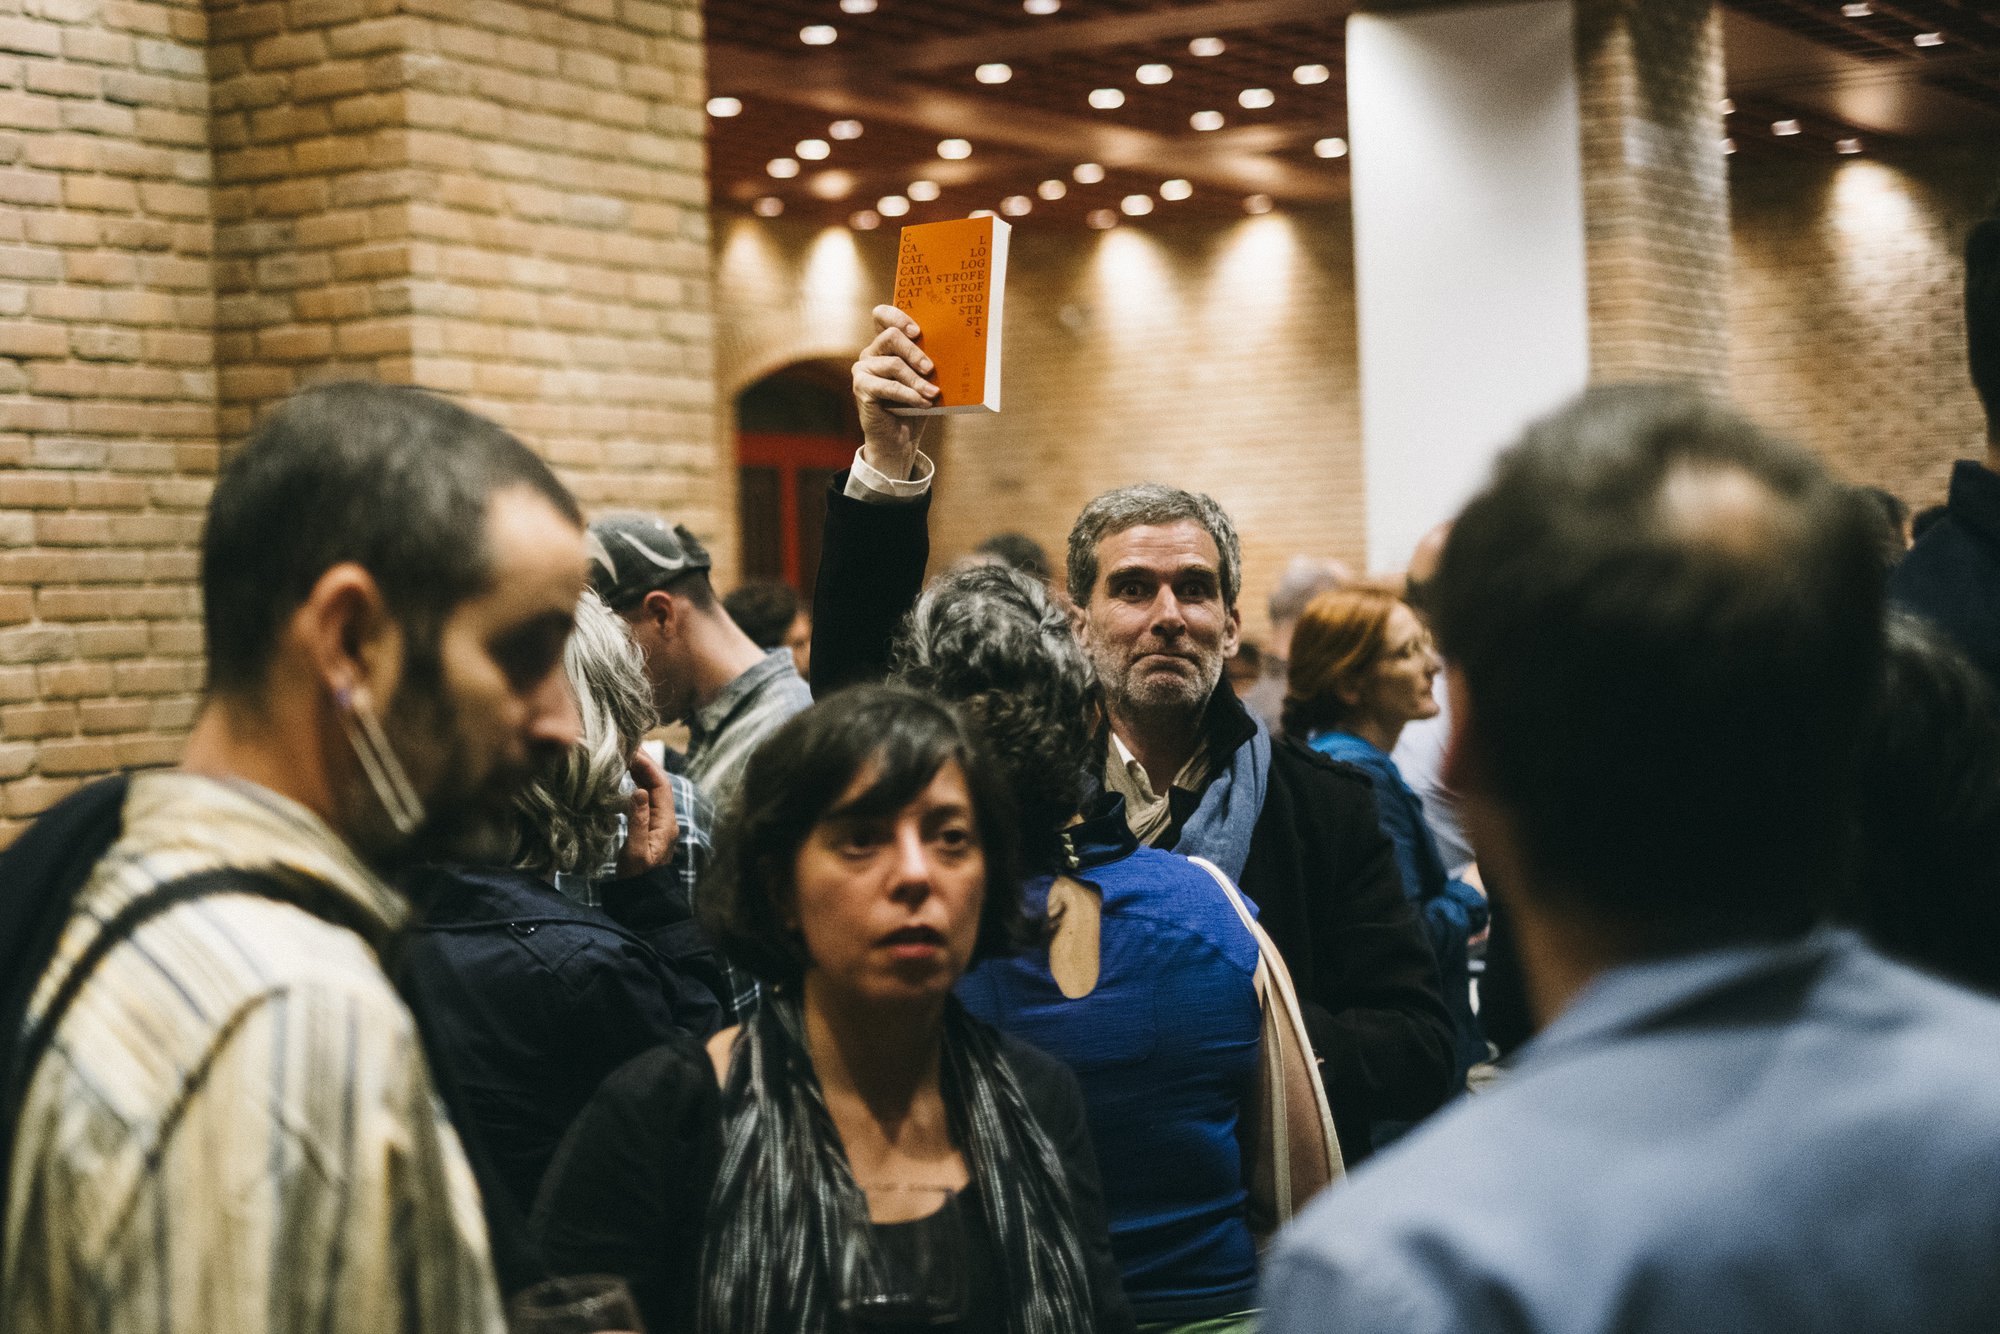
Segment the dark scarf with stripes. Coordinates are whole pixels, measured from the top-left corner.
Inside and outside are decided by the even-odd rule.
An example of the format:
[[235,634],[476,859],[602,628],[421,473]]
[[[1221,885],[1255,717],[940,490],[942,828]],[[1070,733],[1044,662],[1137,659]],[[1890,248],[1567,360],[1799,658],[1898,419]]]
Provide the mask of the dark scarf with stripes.
[[[723,1157],[710,1205],[697,1319],[700,1334],[783,1334],[839,1330],[832,1280],[869,1223],[868,1201],[854,1181],[805,1045],[798,999],[768,994],[741,1037],[723,1094]],[[1062,1163],[1000,1055],[994,1032],[965,1013],[955,999],[947,1003],[943,1037],[943,1091],[952,1132],[968,1161],[1009,1304],[1009,1334],[1072,1334],[1094,1323],[1083,1257]]]

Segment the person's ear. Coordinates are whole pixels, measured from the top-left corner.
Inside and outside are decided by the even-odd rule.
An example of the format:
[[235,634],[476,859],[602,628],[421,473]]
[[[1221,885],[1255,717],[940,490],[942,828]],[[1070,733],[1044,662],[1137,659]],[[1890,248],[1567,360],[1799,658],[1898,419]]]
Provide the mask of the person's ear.
[[653,627],[655,634],[664,639],[672,639],[680,628],[686,614],[685,610],[670,593],[662,589],[656,589],[647,593],[638,605],[635,613],[641,624]]
[[1241,641],[1242,618],[1239,606],[1232,605],[1227,609],[1222,647],[1225,657],[1233,657],[1236,653]]
[[357,562],[347,561],[332,566],[319,577],[290,618],[288,632],[330,693],[357,692],[379,703],[394,697],[403,668],[404,635],[373,576]]

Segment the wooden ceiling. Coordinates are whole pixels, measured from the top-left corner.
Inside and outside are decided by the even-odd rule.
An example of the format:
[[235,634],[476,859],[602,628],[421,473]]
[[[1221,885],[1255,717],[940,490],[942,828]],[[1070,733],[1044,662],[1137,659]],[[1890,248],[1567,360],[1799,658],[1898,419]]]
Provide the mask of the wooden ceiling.
[[[1153,216],[1212,215],[1338,201],[1347,193],[1344,28],[1351,0],[1054,0],[1028,0],[706,0],[710,89],[711,191],[716,208],[887,227],[995,208],[1031,225],[1084,226],[1148,208]],[[1990,0],[1872,0],[1865,15],[1844,0],[1729,0],[1724,9],[1735,107],[1726,132],[1746,152],[1836,152],[1844,139],[1870,151],[1899,139],[2000,131],[2000,5]],[[964,139],[971,152],[955,160],[938,154],[943,140]],[[935,185],[935,199],[911,198],[913,182]],[[1775,135],[1774,122],[1796,119],[1800,135]]]

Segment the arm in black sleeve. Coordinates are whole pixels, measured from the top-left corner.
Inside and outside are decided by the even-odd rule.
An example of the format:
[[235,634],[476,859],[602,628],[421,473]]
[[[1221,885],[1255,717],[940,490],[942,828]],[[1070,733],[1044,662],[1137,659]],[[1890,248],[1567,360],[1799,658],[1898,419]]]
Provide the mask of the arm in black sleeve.
[[693,1040],[681,1039],[638,1056],[611,1075],[572,1125],[545,1176],[531,1223],[552,1272],[559,1274],[611,1273],[624,1278],[632,1289],[647,1329],[665,1331],[692,1329],[706,1207],[721,1153],[719,1094],[706,1053]]
[[822,697],[846,685],[883,680],[888,672],[890,649],[896,630],[920,593],[929,556],[928,515],[930,495],[894,502],[860,501],[843,494],[849,473],[842,471],[830,483],[819,567],[813,597],[812,684],[815,697]]
[[1454,1064],[1450,1021],[1441,997],[1436,963],[1420,922],[1404,895],[1392,847],[1381,831],[1367,778],[1287,741],[1275,750],[1266,818],[1290,831],[1259,827],[1242,880],[1266,914],[1266,925],[1295,976],[1313,1046],[1320,1060],[1341,1146],[1350,1165],[1368,1156],[1373,1121],[1418,1119],[1447,1098]]
[[1058,1153],[1068,1177],[1071,1201],[1082,1247],[1095,1317],[1095,1334],[1134,1334],[1135,1322],[1111,1247],[1099,1173],[1086,1119],[1082,1092],[1072,1071],[1053,1059],[1018,1042],[1006,1041],[1002,1048],[1017,1072],[1033,1112]]

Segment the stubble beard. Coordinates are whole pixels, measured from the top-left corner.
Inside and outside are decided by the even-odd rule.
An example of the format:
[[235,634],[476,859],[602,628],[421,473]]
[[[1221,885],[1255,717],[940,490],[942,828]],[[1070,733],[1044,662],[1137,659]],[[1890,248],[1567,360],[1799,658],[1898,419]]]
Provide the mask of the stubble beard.
[[1220,657],[1198,656],[1190,660],[1195,668],[1194,675],[1141,674],[1136,660],[1123,652],[1093,646],[1092,655],[1106,691],[1107,704],[1114,715],[1155,719],[1177,717],[1198,718],[1219,683],[1223,665]]

